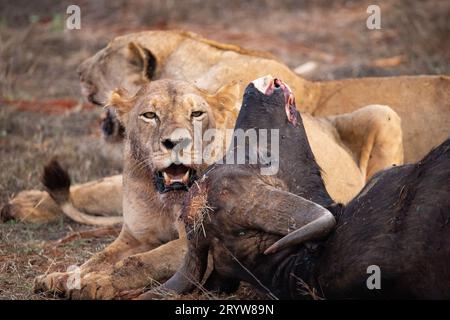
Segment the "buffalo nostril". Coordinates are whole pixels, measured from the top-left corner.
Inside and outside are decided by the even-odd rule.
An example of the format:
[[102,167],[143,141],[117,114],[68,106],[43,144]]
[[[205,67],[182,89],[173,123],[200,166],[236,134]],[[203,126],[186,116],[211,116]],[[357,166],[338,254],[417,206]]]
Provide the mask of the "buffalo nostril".
[[6,204],[1,210],[0,214],[0,218],[1,222],[6,222],[13,219],[12,211],[12,207],[10,204]]
[[274,84],[275,88],[280,88],[280,80],[278,79],[274,79]]

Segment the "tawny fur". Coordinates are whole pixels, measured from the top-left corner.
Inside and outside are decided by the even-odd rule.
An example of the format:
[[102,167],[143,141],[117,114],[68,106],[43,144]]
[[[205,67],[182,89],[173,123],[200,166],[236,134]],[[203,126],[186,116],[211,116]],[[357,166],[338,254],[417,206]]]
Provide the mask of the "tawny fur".
[[43,183],[51,197],[59,206],[64,214],[74,221],[84,224],[104,226],[113,226],[122,223],[122,216],[108,217],[94,216],[81,211],[75,207],[72,203],[70,195],[70,190],[71,180],[68,172],[64,170],[56,159],[52,159],[44,168],[42,180]]

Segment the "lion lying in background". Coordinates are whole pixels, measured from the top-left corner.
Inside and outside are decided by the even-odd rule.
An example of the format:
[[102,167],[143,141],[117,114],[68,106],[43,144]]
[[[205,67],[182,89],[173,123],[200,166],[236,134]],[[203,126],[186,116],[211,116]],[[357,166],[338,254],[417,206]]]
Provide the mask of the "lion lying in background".
[[406,163],[419,161],[433,146],[437,146],[450,135],[450,78],[446,76],[409,76],[378,78],[364,78],[317,82],[308,81],[298,76],[286,66],[268,53],[247,50],[236,46],[215,42],[190,32],[174,31],[147,31],[117,37],[106,47],[80,65],[79,72],[84,94],[91,102],[102,105],[109,92],[118,87],[123,87],[133,94],[142,84],[153,80],[166,78],[184,80],[194,84],[199,88],[214,92],[224,85],[233,81],[241,81],[241,89],[244,90],[246,84],[256,78],[269,74],[279,77],[289,84],[296,96],[299,110],[317,116],[327,116],[347,113],[369,104],[389,105],[402,118],[403,140]]
[[[192,33],[172,31],[149,31],[119,37],[80,66],[79,71],[84,95],[93,103],[102,105],[108,93],[119,85],[132,94],[144,84],[157,79],[167,78],[185,80],[211,93],[237,79],[240,92],[248,82],[263,75],[272,74],[291,84],[300,110],[308,112],[326,114],[327,108],[341,108],[334,113],[345,113],[375,102],[384,102],[382,93],[390,93],[397,83],[417,83],[417,78],[385,79],[361,79],[344,82],[313,83],[296,76],[290,69],[266,53],[251,51],[202,38]],[[322,159],[329,158],[321,163],[328,190],[336,200],[345,202],[353,197],[361,188],[366,180],[379,170],[403,162],[402,140],[398,115],[386,106],[375,106],[357,112],[339,116],[332,116],[305,124],[314,152],[320,163]],[[50,221],[61,214],[61,210],[45,192],[35,191],[24,191],[1,210],[3,219],[15,218],[24,221]],[[101,199],[110,198],[118,199],[121,195],[120,177],[113,177],[118,184],[112,188],[110,183],[96,182],[95,190],[89,190],[90,200],[89,206],[84,205],[84,185],[74,186],[71,195],[71,202],[82,212],[99,215],[114,215],[121,212],[121,207],[106,210]],[[408,143],[406,153],[412,158],[427,151],[443,135],[444,127],[434,133],[429,129],[417,140],[417,144],[428,146],[415,152],[412,143]],[[426,94],[420,96],[414,92],[406,94],[430,104]],[[354,87],[362,89],[362,93],[354,92],[341,95],[344,89],[349,90]],[[445,78],[429,77],[426,81],[447,83]],[[397,109],[406,114],[409,105],[397,104]],[[118,219],[99,219],[96,224],[107,224]],[[386,86],[386,90],[378,90],[379,86]],[[438,121],[448,121],[443,115]],[[116,129],[109,131],[117,133],[122,131]],[[235,102],[239,107],[240,97]],[[335,141],[330,144],[321,141]],[[332,93],[328,88],[336,88]],[[77,221],[86,222],[86,218]],[[343,90],[336,87],[340,84]]]
[[[186,191],[203,172],[206,167],[224,154],[227,147],[224,129],[233,129],[242,96],[239,83],[232,83],[221,88],[213,95],[186,82],[177,80],[159,80],[143,86],[135,96],[130,96],[121,89],[112,93],[110,104],[116,108],[120,121],[126,127],[125,134],[123,184],[123,226],[119,237],[103,251],[95,255],[81,266],[81,288],[72,288],[68,284],[73,272],[54,273],[38,277],[35,282],[35,290],[55,292],[73,298],[108,299],[117,297],[121,291],[143,287],[171,276],[179,266],[185,252],[184,238],[179,236],[175,223]],[[339,141],[331,122],[304,114],[303,119],[317,162],[324,170],[325,177],[339,174],[341,179],[327,179],[326,188],[342,198],[359,190],[365,182],[353,154]],[[387,152],[385,166],[401,162],[396,156],[401,155],[401,135],[400,120],[392,110],[385,106],[371,105],[352,113],[335,117],[333,121],[359,121],[361,129],[370,130],[372,135],[378,137],[377,147],[381,146],[381,138],[393,135],[397,137],[397,143],[392,151],[400,152]],[[64,211],[77,212],[70,199],[68,178],[57,163],[52,163],[45,170],[44,181],[51,195]],[[191,146],[197,145],[194,130],[195,125],[204,131],[215,128],[220,132],[212,142],[221,152],[213,155],[209,162]],[[188,159],[182,158],[179,164],[173,156],[181,150]],[[210,140],[201,139],[202,150],[206,150]],[[372,121],[381,113],[392,118]],[[365,139],[365,135],[361,134],[354,139]],[[192,162],[194,158],[201,161]]]

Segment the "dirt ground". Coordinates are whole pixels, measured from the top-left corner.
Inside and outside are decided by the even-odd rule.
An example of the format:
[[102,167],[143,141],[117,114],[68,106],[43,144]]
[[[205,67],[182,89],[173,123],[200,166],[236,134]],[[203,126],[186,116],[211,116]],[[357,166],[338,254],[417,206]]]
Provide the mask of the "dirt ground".
[[[106,45],[109,40],[117,35],[148,29],[186,29],[216,40],[235,44],[254,49],[270,51],[291,67],[296,68],[307,63],[316,67],[302,76],[309,79],[324,80],[352,77],[415,74],[450,74],[450,2],[445,0],[415,1],[388,0],[378,2],[381,7],[381,30],[368,30],[366,26],[367,8],[371,1],[336,1],[254,0],[246,1],[158,0],[146,1],[142,0],[56,1],[14,1],[0,0],[0,205],[23,189],[42,188],[39,179],[43,164],[55,154],[69,169],[74,182],[83,182],[121,172],[121,161],[100,150],[99,116],[102,110],[88,105],[80,97],[78,80],[75,70],[79,63]],[[47,225],[34,225],[15,222],[0,223],[0,299],[49,299],[32,293],[32,281],[35,276],[47,272],[66,270],[68,266],[81,263],[112,241],[112,236],[99,239],[79,239],[56,247],[53,241],[75,231],[90,229],[62,218],[58,222]],[[71,4],[78,4],[81,9],[81,30],[65,30],[66,7]],[[258,298],[253,292],[244,286],[236,295],[221,298]],[[200,295],[193,298],[212,298],[208,295]]]

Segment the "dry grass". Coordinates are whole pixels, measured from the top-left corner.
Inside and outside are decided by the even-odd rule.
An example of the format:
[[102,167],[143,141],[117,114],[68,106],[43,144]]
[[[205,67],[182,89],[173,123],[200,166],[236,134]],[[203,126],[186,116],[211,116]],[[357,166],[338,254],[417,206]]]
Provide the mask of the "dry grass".
[[104,176],[121,173],[121,164],[114,160],[109,158],[109,154],[101,152],[101,142],[98,136],[98,112],[72,112],[60,115],[50,115],[33,112],[18,112],[13,108],[0,104],[0,148],[2,155],[1,159],[0,184],[0,202],[3,202],[16,193],[26,188],[41,188],[39,181],[43,164],[50,159],[53,155],[57,155],[70,170],[75,182],[83,182]]
[[95,252],[102,250],[114,238],[110,237],[99,239],[76,240],[60,246],[49,245],[49,240],[55,240],[74,230],[86,229],[87,227],[78,225],[62,219],[58,222],[46,225],[34,225],[11,222],[4,224],[0,224],[0,299],[36,299],[49,298],[32,293],[32,282],[35,277],[48,271],[65,271],[70,265],[81,264]]
[[199,234],[200,231],[206,238],[206,232],[204,226],[205,219],[211,220],[210,214],[214,210],[208,204],[207,193],[207,184],[204,177],[203,180],[199,182],[195,181],[195,192],[190,192],[188,196],[188,200],[185,207],[183,207],[183,213],[182,215],[184,224],[189,226],[189,230],[188,236],[191,236],[189,233],[192,233],[192,236],[200,235]]
[[[92,112],[78,112],[59,115],[53,115],[25,112],[17,112],[12,108],[2,105],[0,109],[0,142],[1,158],[0,183],[0,202],[4,203],[10,197],[21,190],[31,188],[41,188],[39,180],[43,163],[56,153],[70,169],[71,175],[79,182],[120,172],[122,166],[108,159],[107,155],[98,153],[99,143],[94,130],[97,126],[97,115]],[[34,225],[12,222],[0,225],[0,299],[36,299],[41,297],[31,292],[32,281],[34,277],[46,271],[66,270],[69,265],[82,263],[93,253],[102,249],[112,238],[76,240],[55,248],[47,247],[48,241],[59,239],[72,230],[82,230],[89,228],[60,218],[60,222],[47,225]]]

